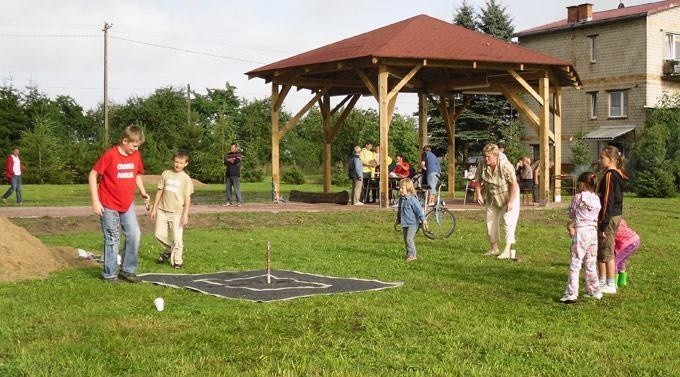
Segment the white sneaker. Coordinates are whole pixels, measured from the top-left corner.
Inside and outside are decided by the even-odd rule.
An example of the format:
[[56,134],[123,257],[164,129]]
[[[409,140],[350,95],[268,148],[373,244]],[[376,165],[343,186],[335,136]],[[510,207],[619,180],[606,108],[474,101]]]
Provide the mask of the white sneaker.
[[483,255],[488,256],[494,256],[499,255],[500,252],[497,250],[490,250]]
[[358,203],[354,203],[354,205],[359,205],[360,206],[365,204],[362,202],[356,202]]
[[603,287],[601,287],[600,292],[606,294],[615,294],[617,293],[616,288],[614,285],[606,285]]
[[603,296],[602,292],[598,292],[595,294],[589,294],[587,293],[583,295],[583,297],[590,298],[598,300],[600,300]]
[[560,302],[565,303],[572,303],[576,302],[577,298],[575,295],[564,295],[561,299],[560,297]]
[[510,252],[508,251],[504,251],[503,253],[497,256],[497,259],[510,259]]

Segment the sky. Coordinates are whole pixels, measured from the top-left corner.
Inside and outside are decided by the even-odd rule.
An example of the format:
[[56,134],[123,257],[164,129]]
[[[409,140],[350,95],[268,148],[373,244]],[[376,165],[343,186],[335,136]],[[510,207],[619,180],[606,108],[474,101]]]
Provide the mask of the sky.
[[[108,75],[109,101],[123,105],[131,97],[145,97],[162,87],[190,88],[204,95],[207,88],[224,88],[227,83],[235,87],[237,96],[253,100],[270,96],[271,86],[260,79],[248,80],[245,72],[282,59],[421,14],[451,22],[463,0],[144,0],[0,0],[0,85],[23,89],[27,86],[35,86],[50,97],[69,95],[87,110],[103,102],[104,63],[104,25],[108,22]],[[497,0],[512,18],[516,32],[566,18],[566,7],[587,2],[583,0],[561,1]],[[285,110],[295,113],[312,97],[308,92],[291,92],[284,103]],[[417,98],[413,93],[398,96],[396,112],[410,114],[417,110]],[[595,12],[618,7],[619,0],[591,0]],[[363,108],[378,108],[374,100],[362,99],[357,106]],[[487,0],[467,0],[478,12]],[[623,0],[627,6],[651,2]]]

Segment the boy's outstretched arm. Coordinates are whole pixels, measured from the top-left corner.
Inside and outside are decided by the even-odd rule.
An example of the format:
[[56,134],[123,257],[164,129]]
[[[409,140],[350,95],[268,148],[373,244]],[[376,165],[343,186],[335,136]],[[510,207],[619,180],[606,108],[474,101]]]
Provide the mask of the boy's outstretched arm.
[[91,198],[91,204],[93,212],[94,213],[101,217],[103,213],[103,208],[100,202],[98,195],[97,179],[98,175],[97,170],[96,172],[93,168],[88,175],[88,181]]
[[146,206],[148,207],[148,206],[150,202],[150,197],[146,191],[143,183],[142,176],[143,175],[137,175],[136,178],[136,185],[140,192]]

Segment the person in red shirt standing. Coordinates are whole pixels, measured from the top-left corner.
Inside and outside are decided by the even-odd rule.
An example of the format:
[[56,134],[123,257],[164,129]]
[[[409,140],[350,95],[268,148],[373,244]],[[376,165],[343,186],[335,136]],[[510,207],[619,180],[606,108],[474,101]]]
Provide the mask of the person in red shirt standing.
[[22,187],[21,176],[24,168],[20,160],[20,149],[15,147],[10,155],[7,157],[5,165],[5,180],[11,185],[2,197],[3,204],[7,204],[7,199],[14,191],[16,194],[16,201],[20,207],[23,203],[21,185]]
[[[142,159],[138,149],[144,142],[144,135],[142,129],[136,125],[129,125],[124,130],[119,144],[107,150],[95,164],[88,177],[93,212],[100,216],[104,240],[104,264],[102,276],[105,282],[116,282],[120,279],[134,284],[141,281],[136,275],[138,264],[138,252],[141,234],[136,215],[134,201],[135,191],[138,187],[145,204],[148,206],[150,198],[145,189],[142,181],[143,167]],[[118,265],[117,260],[120,242],[120,231],[121,227],[125,238],[124,251],[120,273],[117,273]],[[101,181],[97,185],[97,178],[101,176]]]

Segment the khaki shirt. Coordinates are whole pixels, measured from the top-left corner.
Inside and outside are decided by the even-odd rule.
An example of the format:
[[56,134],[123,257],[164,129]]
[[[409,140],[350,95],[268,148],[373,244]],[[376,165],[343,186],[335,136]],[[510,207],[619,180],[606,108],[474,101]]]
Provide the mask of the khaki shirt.
[[480,161],[475,176],[475,181],[481,185],[482,193],[485,203],[493,205],[497,207],[504,207],[509,203],[510,191],[513,185],[516,181],[516,176],[514,166],[506,159],[500,159],[495,171],[492,172],[490,167],[486,165],[486,160]]
[[182,213],[185,202],[193,192],[193,184],[190,177],[184,171],[178,172],[171,170],[165,170],[162,175],[158,185],[158,190],[163,192],[157,194],[163,195],[159,203],[159,208],[167,212],[178,212]]

